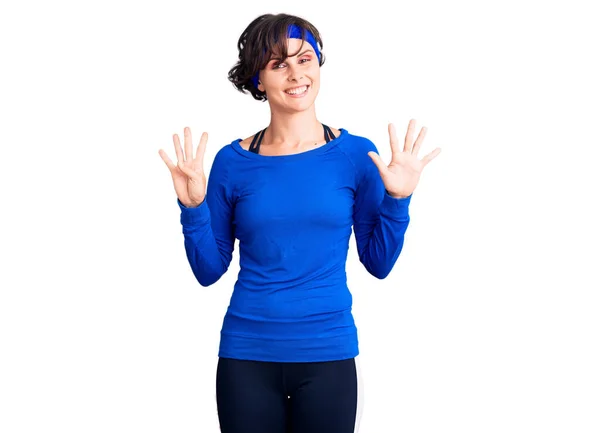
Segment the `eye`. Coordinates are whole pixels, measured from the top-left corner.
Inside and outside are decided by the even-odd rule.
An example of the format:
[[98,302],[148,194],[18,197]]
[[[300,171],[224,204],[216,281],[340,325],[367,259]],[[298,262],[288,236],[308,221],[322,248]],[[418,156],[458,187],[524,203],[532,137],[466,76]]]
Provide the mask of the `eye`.
[[306,61],[307,61],[307,62],[311,60],[310,58],[305,58],[300,60],[302,61],[300,62]]

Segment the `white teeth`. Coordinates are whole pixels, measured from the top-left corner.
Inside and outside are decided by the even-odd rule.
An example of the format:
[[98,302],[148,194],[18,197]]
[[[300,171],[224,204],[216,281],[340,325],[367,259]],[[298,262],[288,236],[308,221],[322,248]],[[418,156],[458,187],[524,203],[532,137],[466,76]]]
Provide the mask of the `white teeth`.
[[286,93],[294,95],[304,93],[308,88],[308,86],[304,86],[302,87],[297,88],[287,91],[286,92]]

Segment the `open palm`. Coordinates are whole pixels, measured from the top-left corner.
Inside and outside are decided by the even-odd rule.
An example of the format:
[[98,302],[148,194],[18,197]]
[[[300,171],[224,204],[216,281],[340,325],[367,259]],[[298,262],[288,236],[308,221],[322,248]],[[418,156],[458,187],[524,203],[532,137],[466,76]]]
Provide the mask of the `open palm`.
[[159,154],[167,166],[172,176],[174,187],[177,195],[182,204],[187,207],[195,207],[201,204],[204,200],[206,193],[206,177],[203,167],[203,163],[208,137],[207,133],[203,131],[195,156],[193,155],[191,131],[187,126],[184,130],[184,145],[185,156],[182,150],[178,135],[174,134],[173,138],[177,160],[177,166],[173,163],[164,150],[160,149]]
[[390,195],[396,198],[404,198],[410,196],[414,191],[419,181],[422,172],[425,166],[430,162],[442,151],[438,147],[421,159],[418,158],[418,153],[427,131],[426,127],[422,128],[417,138],[413,144],[413,136],[415,125],[415,119],[411,119],[408,128],[404,143],[404,149],[400,148],[394,125],[390,123],[388,127],[392,155],[392,159],[389,165],[385,164],[379,155],[375,152],[368,153],[378,169],[384,184],[385,188]]

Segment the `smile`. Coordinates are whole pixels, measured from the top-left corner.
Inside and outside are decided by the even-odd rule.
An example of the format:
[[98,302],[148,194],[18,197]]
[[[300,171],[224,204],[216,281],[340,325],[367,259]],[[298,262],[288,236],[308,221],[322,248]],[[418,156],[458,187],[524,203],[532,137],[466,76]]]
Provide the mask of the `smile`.
[[303,85],[305,86],[302,86],[286,90],[285,93],[291,96],[299,96],[304,95],[307,91],[309,87],[308,85]]

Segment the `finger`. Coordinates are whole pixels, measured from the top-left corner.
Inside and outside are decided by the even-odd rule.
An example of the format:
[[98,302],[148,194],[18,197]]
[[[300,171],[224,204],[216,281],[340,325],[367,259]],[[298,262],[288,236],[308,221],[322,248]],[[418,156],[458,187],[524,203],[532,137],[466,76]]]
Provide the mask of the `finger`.
[[368,152],[368,156],[369,155],[379,171],[380,175],[383,177],[387,170],[387,166],[376,152],[370,151],[372,152]]
[[191,131],[189,127],[185,127],[184,130],[184,141],[185,159],[186,163],[191,161],[193,160],[192,149],[192,142]]
[[406,152],[410,152],[412,147],[412,139],[416,121],[415,119],[410,119],[407,131],[405,138],[404,147],[404,151]]
[[424,167],[436,157],[438,156],[441,151],[441,148],[437,148],[435,149],[424,157],[422,159],[423,167]]
[[198,173],[192,168],[188,166],[184,163],[183,162],[179,162],[178,164],[178,168],[189,178],[195,180],[199,180],[200,177]]
[[420,132],[415,142],[412,150],[412,154],[416,156],[417,156],[423,141],[427,132],[427,128],[426,127],[422,127]]
[[179,138],[177,134],[174,134],[173,137],[174,145],[177,158],[177,162],[184,162],[184,158],[183,155]]
[[203,132],[198,146],[196,152],[196,156],[194,159],[194,167],[203,171],[204,167],[204,158],[207,145],[208,135],[206,132]]
[[395,126],[391,123],[389,123],[388,126],[388,130],[390,138],[390,143],[392,155],[392,159],[393,159],[395,155],[401,152],[401,151],[398,138],[396,132]]
[[163,149],[159,149],[159,154],[171,172],[172,171],[176,168],[176,166],[171,160]]

